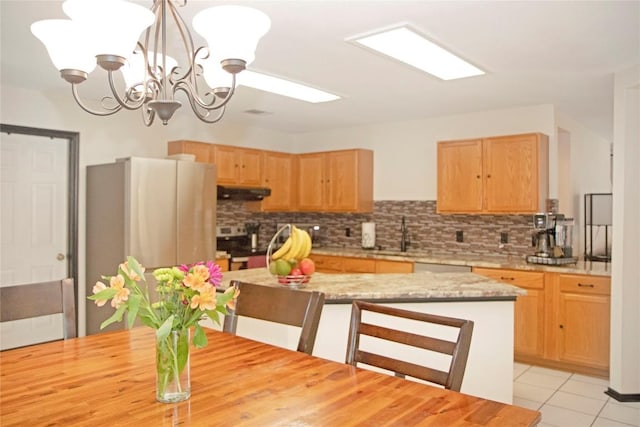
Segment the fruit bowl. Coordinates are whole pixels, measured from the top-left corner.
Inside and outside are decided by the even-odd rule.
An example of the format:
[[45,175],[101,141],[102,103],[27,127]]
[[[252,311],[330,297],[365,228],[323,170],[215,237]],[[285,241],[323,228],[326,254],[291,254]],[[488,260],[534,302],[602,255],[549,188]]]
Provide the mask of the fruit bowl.
[[[268,246],[266,256],[266,262],[268,271],[276,280],[278,284],[293,288],[301,288],[308,283],[315,268],[312,261],[307,258],[311,250],[311,239],[309,235],[305,230],[299,229],[291,224],[287,224],[278,230],[272,238]],[[277,247],[278,238],[287,230],[289,231],[289,236],[285,242],[279,247]],[[305,273],[300,269],[305,268]],[[300,261],[300,268],[298,264]]]

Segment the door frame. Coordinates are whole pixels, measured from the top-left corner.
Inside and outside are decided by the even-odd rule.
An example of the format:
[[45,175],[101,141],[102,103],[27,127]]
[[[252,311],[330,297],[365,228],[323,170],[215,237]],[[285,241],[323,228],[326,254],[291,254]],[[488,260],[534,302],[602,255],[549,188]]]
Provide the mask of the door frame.
[[[68,213],[67,234],[67,244],[68,248],[67,261],[67,270],[69,277],[74,278],[74,294],[75,304],[78,308],[78,234],[79,212],[78,200],[79,192],[79,132],[73,132],[39,128],[11,125],[0,123],[0,133],[15,134],[21,134],[54,138],[67,139],[69,143],[68,150],[68,194],[67,209]],[[78,320],[78,309],[76,308],[76,323]]]

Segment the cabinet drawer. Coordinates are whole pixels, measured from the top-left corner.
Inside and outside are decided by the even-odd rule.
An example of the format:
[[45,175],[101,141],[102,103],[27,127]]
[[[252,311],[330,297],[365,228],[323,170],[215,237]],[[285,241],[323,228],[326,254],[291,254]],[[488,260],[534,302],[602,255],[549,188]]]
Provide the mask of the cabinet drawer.
[[376,269],[376,261],[372,259],[356,258],[344,258],[344,271],[348,273],[374,273]]
[[561,274],[559,277],[559,287],[561,292],[572,292],[592,294],[610,295],[610,278],[599,276],[575,275],[569,275]]
[[479,274],[493,279],[499,281],[516,286],[527,288],[544,289],[544,272],[536,272],[513,270],[500,269],[482,268],[474,267],[472,270],[473,273]]
[[344,263],[341,257],[328,256],[320,255],[312,255],[311,257],[315,264],[317,270],[323,272],[342,272],[344,268]]

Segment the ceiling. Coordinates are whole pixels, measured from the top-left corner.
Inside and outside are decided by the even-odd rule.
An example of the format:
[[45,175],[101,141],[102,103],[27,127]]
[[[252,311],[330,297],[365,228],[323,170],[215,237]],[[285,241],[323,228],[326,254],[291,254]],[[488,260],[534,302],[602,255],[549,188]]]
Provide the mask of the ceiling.
[[[260,43],[251,69],[301,82],[343,96],[341,100],[318,104],[310,104],[244,87],[239,88],[224,119],[294,133],[479,111],[542,104],[554,104],[558,111],[580,122],[604,138],[611,139],[613,123],[613,73],[640,63],[640,1],[469,1],[335,0],[313,1],[300,0],[223,2],[208,0],[189,0],[186,7],[178,8],[189,25],[195,12],[211,5],[237,3],[259,8],[270,16],[273,26]],[[39,19],[64,18],[60,1],[0,0],[1,32],[1,85],[63,92],[70,97],[69,85],[61,79],[49,59],[44,47],[29,31],[30,24]],[[347,42],[349,37],[405,22],[438,43],[487,71],[487,75],[450,81],[443,81]],[[106,74],[98,68],[78,90],[85,96],[99,98],[104,94]],[[248,114],[246,110],[264,110],[267,114]],[[150,8],[151,0],[135,2]],[[203,43],[198,34],[193,33],[196,44]]]

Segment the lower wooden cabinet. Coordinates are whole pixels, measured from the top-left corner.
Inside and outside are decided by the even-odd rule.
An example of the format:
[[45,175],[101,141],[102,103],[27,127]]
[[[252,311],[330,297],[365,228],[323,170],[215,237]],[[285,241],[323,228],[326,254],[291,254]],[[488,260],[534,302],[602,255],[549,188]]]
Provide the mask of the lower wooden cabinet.
[[482,268],[475,267],[472,272],[526,289],[528,295],[516,298],[514,318],[514,356],[517,361],[536,364],[593,375],[608,377],[609,364],[610,290],[610,278],[601,276]]
[[544,336],[545,330],[544,326],[545,314],[545,284],[543,272],[536,272],[483,268],[474,267],[472,271],[499,281],[526,289],[527,295],[518,297],[515,304],[514,321],[514,350],[516,358],[523,355],[528,356],[544,357]]
[[551,332],[555,337],[556,346],[553,352],[559,361],[584,365],[591,367],[597,370],[608,371],[609,366],[610,334],[610,279],[606,277],[559,274],[551,274],[551,281],[557,290],[552,319]]
[[312,253],[311,258],[315,263],[316,271],[324,273],[412,273],[414,263],[409,261],[401,261],[379,260],[369,258],[353,257],[347,257],[331,255],[321,255]]
[[215,260],[215,264],[217,264],[220,268],[222,272],[226,272],[229,271],[229,265],[230,263],[228,258],[218,258]]

